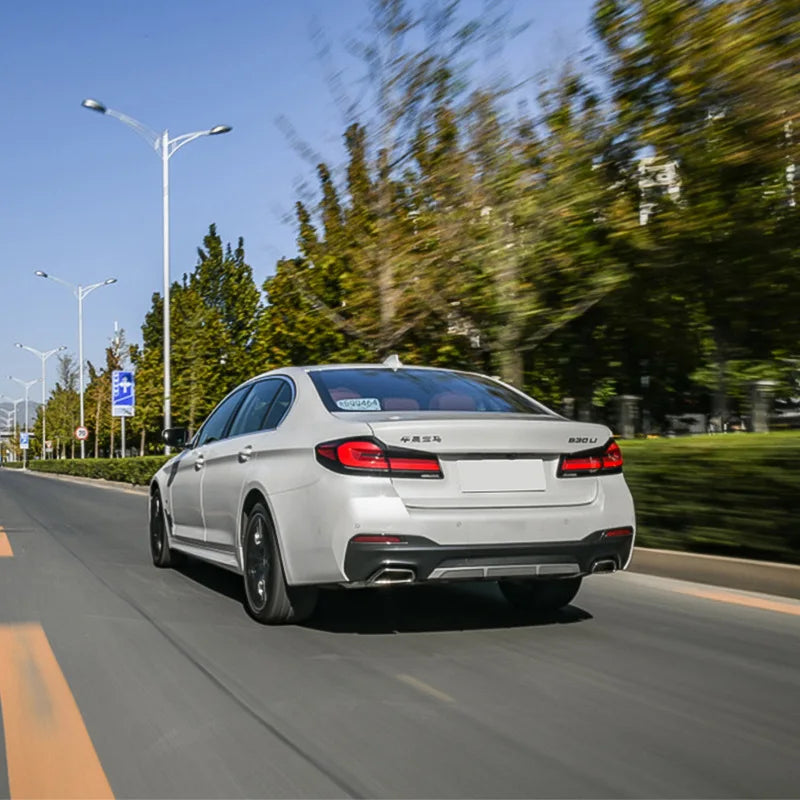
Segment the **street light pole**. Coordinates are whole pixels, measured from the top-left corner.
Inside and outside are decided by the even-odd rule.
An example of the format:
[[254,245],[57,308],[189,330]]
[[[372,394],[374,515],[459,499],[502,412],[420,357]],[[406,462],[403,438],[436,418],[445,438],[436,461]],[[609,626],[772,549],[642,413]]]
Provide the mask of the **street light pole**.
[[[86,296],[98,288],[116,283],[117,278],[109,278],[103,281],[87,286],[75,285],[41,270],[36,270],[34,274],[40,277],[47,278],[70,288],[78,301],[79,376],[80,398],[80,426],[85,427],[84,406],[84,375],[83,352],[83,301]],[[81,439],[81,459],[85,458],[85,439]]]
[[35,348],[19,343],[15,343],[16,347],[30,352],[40,358],[42,370],[42,433],[41,456],[42,460],[46,460],[46,409],[47,405],[46,396],[46,378],[45,363],[48,358],[57,353],[66,350],[66,346],[62,346],[46,351],[41,351]]
[[[25,418],[24,423],[25,433],[29,434],[29,393],[30,387],[34,385],[39,379],[34,379],[27,381],[9,375],[8,378],[14,381],[23,387],[25,391],[24,404],[25,402]],[[27,469],[27,450],[23,450],[23,469]]]
[[[87,98],[82,101],[81,105],[90,110],[118,119],[139,134],[160,157],[162,162],[163,266],[163,288],[164,372],[163,405],[164,428],[171,428],[171,351],[170,328],[170,263],[169,252],[170,248],[169,233],[169,159],[183,146],[196,139],[204,136],[224,134],[232,130],[232,126],[218,125],[206,130],[183,134],[170,140],[168,130],[164,129],[160,134],[131,117],[108,107],[96,99]],[[169,454],[170,448],[165,445],[165,453]]]

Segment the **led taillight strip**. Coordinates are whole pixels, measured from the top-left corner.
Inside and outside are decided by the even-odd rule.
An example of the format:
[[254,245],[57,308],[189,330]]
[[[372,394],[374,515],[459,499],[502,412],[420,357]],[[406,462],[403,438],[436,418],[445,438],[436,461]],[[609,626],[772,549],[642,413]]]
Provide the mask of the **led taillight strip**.
[[614,440],[610,440],[605,447],[601,449],[562,456],[558,470],[558,477],[575,477],[588,475],[621,473],[623,465],[622,453],[618,445]]
[[368,439],[353,439],[322,443],[316,446],[315,451],[318,462],[328,468],[341,473],[383,475],[391,474],[400,477],[442,478],[441,467],[437,457],[432,454],[400,450],[389,450],[377,441]]

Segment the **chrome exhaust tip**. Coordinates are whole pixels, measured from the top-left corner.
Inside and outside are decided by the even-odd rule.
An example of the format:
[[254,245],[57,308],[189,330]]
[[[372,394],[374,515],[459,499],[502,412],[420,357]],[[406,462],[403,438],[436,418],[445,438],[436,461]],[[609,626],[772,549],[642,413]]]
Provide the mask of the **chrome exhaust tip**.
[[599,573],[614,573],[617,569],[617,563],[615,559],[599,559],[592,564],[591,571],[592,574]]
[[392,585],[413,583],[415,579],[415,574],[414,570],[404,567],[395,567],[390,566],[383,567],[373,574],[368,581],[368,585]]

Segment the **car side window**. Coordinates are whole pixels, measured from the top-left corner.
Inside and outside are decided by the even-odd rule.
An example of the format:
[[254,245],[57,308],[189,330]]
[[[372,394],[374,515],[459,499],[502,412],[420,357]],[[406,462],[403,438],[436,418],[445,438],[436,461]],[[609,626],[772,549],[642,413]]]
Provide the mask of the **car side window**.
[[225,438],[226,430],[230,421],[240,404],[251,387],[247,386],[236,391],[223,400],[209,416],[199,432],[195,446],[198,447]]
[[268,411],[262,426],[264,430],[276,429],[287,413],[292,403],[294,392],[291,384],[285,380],[279,380],[281,385]]
[[267,379],[254,384],[250,392],[238,410],[228,433],[230,437],[241,435],[261,430],[264,426],[264,421],[268,411],[284,382],[276,379]]

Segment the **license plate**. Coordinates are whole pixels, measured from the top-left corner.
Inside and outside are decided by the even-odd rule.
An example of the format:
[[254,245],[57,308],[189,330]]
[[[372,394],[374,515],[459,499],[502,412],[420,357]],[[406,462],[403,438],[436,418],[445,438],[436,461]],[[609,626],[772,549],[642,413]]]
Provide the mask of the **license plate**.
[[546,491],[546,481],[543,461],[539,459],[482,459],[456,461],[460,488],[463,493]]

